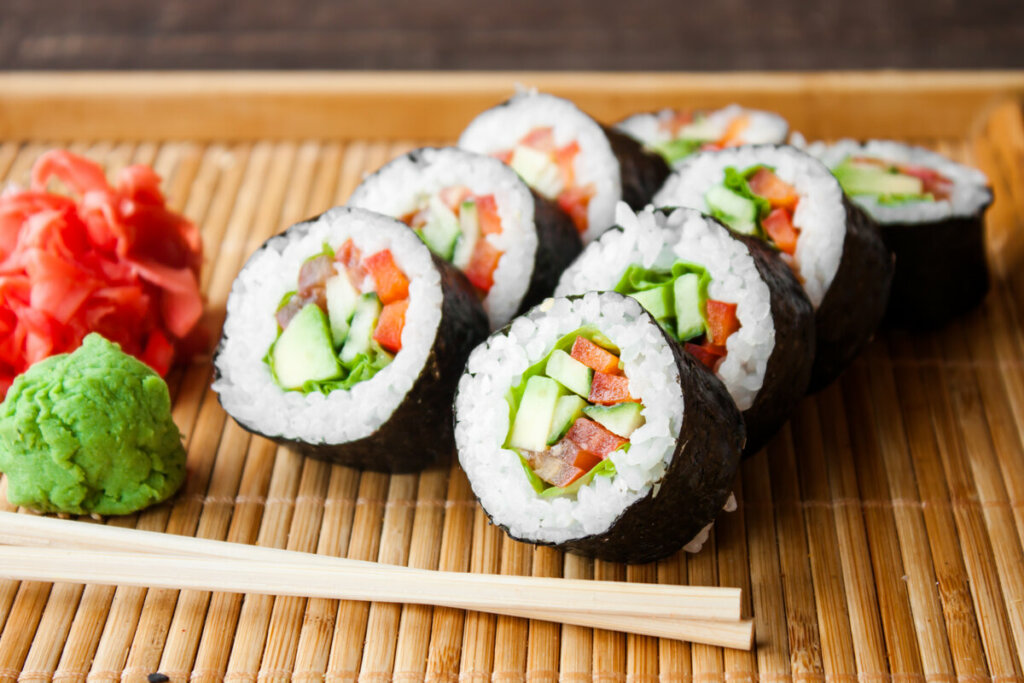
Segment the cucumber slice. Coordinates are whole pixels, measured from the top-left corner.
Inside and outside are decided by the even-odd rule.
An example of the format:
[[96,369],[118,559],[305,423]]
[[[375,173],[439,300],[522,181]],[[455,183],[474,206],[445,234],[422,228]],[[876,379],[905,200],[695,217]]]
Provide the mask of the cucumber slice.
[[545,368],[545,374],[573,392],[585,398],[589,396],[593,375],[593,370],[575,359],[563,350],[557,349],[551,353]]
[[645,419],[641,414],[642,408],[641,404],[630,402],[608,406],[590,405],[583,408],[583,413],[607,429],[620,437],[627,438],[639,427],[644,424]]
[[524,181],[540,194],[549,199],[555,199],[564,190],[564,183],[557,165],[553,161],[549,153],[539,151],[529,147],[520,145],[515,148],[509,165],[517,172]]
[[419,234],[424,243],[436,254],[443,259],[451,261],[460,232],[459,218],[436,195],[431,197],[429,201],[430,217],[427,223],[420,229]]
[[547,439],[547,445],[556,444],[567,432],[572,425],[582,414],[587,402],[582,398],[574,394],[560,396],[556,403],[550,432]]
[[881,195],[919,195],[923,193],[923,184],[922,179],[899,173],[890,173],[886,169],[875,166],[859,165],[852,163],[846,162],[833,169],[833,173],[847,194],[854,195],[858,194]]
[[480,236],[478,213],[476,203],[472,201],[467,201],[462,203],[460,207],[459,224],[461,233],[455,246],[452,262],[458,269],[463,270],[469,265],[477,242]]
[[662,320],[675,314],[673,301],[674,297],[672,285],[666,284],[657,287],[639,292],[635,292],[627,295],[637,300],[656,320]]
[[329,324],[334,347],[339,349],[346,339],[349,329],[349,322],[355,310],[360,294],[353,286],[347,275],[343,273],[328,279],[325,284],[325,292]]
[[322,310],[313,302],[303,307],[292,319],[274,344],[272,350],[273,372],[278,384],[285,389],[298,389],[308,381],[323,381],[341,377],[341,368],[335,355],[327,319]]
[[705,201],[713,216],[720,219],[736,232],[743,234],[755,234],[757,230],[756,220],[758,213],[758,208],[755,202],[727,188],[723,185],[715,185],[705,195]]
[[700,277],[694,273],[686,273],[677,278],[674,283],[674,307],[676,319],[676,331],[678,340],[685,341],[699,336],[705,332],[705,325],[700,298]]
[[709,142],[722,137],[723,130],[708,117],[703,116],[701,117],[696,117],[695,120],[679,129],[676,135],[677,138],[683,138],[705,142]]
[[341,361],[346,364],[350,363],[360,354],[367,353],[372,344],[372,339],[382,307],[377,295],[373,293],[362,294],[358,301],[351,322],[351,327],[340,354]]
[[544,451],[547,446],[547,438],[550,433],[557,400],[563,391],[557,382],[547,377],[536,375],[528,379],[523,396],[520,402],[509,438],[509,447],[533,451]]

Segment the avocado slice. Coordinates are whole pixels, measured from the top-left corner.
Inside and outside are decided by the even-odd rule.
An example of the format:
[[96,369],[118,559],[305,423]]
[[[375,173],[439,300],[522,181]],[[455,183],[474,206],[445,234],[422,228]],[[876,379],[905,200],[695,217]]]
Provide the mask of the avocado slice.
[[570,390],[585,398],[589,396],[593,375],[593,370],[577,360],[563,350],[555,349],[551,354],[545,367],[545,374]]
[[508,443],[511,448],[533,451],[542,451],[546,449],[558,398],[562,395],[562,389],[556,381],[547,377],[536,375],[529,378],[515,416]]

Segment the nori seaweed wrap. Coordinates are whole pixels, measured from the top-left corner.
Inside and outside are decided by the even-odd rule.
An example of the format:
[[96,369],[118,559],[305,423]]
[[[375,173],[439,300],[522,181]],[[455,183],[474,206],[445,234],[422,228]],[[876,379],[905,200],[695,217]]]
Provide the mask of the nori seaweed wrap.
[[641,144],[624,134],[602,126],[567,100],[549,94],[525,91],[478,115],[466,128],[459,139],[459,147],[475,152],[496,156],[509,165],[539,194],[554,201],[571,216],[584,241],[588,242],[613,224],[615,207],[619,201],[624,201],[636,210],[645,206],[669,173],[669,167],[659,155],[645,150]]
[[893,260],[874,221],[845,197],[838,182],[820,161],[792,146],[756,145],[717,151],[702,152],[687,158],[654,197],[656,206],[688,206],[716,216],[736,232],[762,239],[794,270],[815,310],[816,348],[809,391],[816,392],[834,380],[872,338],[885,312],[893,271]]
[[369,211],[340,207],[295,225],[264,243],[250,258],[237,277],[229,297],[222,338],[214,358],[214,388],[224,409],[243,428],[314,457],[358,468],[394,472],[415,472],[452,451],[452,401],[459,374],[472,347],[487,336],[487,319],[476,291],[461,273],[434,255],[402,222]]
[[896,256],[896,266],[885,321],[886,326],[925,329],[934,328],[973,308],[983,299],[989,288],[989,276],[985,246],[984,215],[993,198],[983,172],[954,162],[932,151],[896,142],[879,140],[862,143],[845,140],[834,144],[816,143],[808,147],[808,151],[823,161],[832,171],[850,198],[877,222],[886,245]]
[[408,223],[435,253],[464,272],[480,293],[493,330],[551,294],[560,274],[583,247],[572,220],[552,202],[532,191],[511,168],[494,158],[455,148],[420,148],[394,160],[364,179],[349,198],[348,205],[387,214]]
[[663,330],[635,299],[612,292],[548,300],[494,334],[471,354],[456,397],[456,439],[460,462],[485,512],[513,538],[612,561],[643,563],[666,557],[700,535],[728,502],[745,437],[742,417],[722,383]]
[[[612,290],[630,294],[650,311],[666,331],[717,374],[743,413],[747,434],[745,457],[757,453],[789,417],[808,387],[814,355],[815,312],[792,271],[764,241],[730,232],[720,221],[692,209],[648,210],[636,214],[620,204],[617,226],[591,243],[563,275],[555,295]],[[689,277],[703,288],[694,302],[679,277]],[[723,313],[733,316],[731,326],[714,319]],[[728,332],[724,339],[714,339],[715,328]]]

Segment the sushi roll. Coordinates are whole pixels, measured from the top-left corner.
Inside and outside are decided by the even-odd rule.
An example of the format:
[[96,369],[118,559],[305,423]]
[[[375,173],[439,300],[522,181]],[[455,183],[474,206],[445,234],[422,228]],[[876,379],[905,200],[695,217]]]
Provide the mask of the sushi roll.
[[396,217],[412,227],[433,252],[462,270],[481,296],[493,330],[552,293],[559,275],[583,247],[573,222],[555,204],[532,191],[512,169],[494,158],[454,148],[423,148],[392,161],[365,179],[355,190],[347,204]]
[[693,209],[654,210],[650,208],[636,214],[620,203],[616,229],[609,230],[592,243],[561,277],[556,296],[612,290],[634,297],[659,322],[667,334],[678,341],[721,380],[743,414],[747,435],[744,455],[756,454],[787,420],[808,387],[814,354],[814,311],[792,271],[761,240],[732,233],[718,221]]
[[821,162],[794,147],[770,145],[757,145],[698,153],[686,159],[653,198],[658,207],[691,207],[717,217],[735,232],[760,238],[770,244],[793,270],[815,310],[815,356],[809,391],[817,391],[835,379],[872,338],[885,312],[893,271],[893,257],[883,242],[878,227],[866,213],[846,198],[838,182]]
[[497,157],[509,165],[540,195],[556,202],[572,219],[584,241],[588,242],[613,224],[616,204],[621,200],[636,210],[645,206],[669,173],[669,168],[660,156],[646,151],[635,140],[617,131],[604,127],[567,100],[548,94],[526,91],[517,94],[507,101],[478,115],[462,133],[457,146],[468,150]]
[[728,501],[745,437],[741,415],[721,382],[672,339],[634,299],[612,292],[591,292],[579,297],[549,299],[492,336],[472,352],[456,396],[456,438],[459,460],[485,512],[513,538],[612,561],[638,563],[662,559],[697,538]]
[[615,128],[638,141],[647,149],[660,154],[669,165],[677,165],[685,158],[696,152],[752,144],[780,144],[785,142],[789,128],[787,121],[777,114],[771,112],[749,109],[734,104],[717,110],[697,111],[666,109],[656,112],[635,114],[616,124]]
[[340,207],[294,226],[264,243],[241,269],[229,295],[223,334],[214,358],[215,378],[213,386],[225,411],[245,429],[312,456],[353,467],[392,472],[416,472],[452,450],[452,401],[456,383],[470,350],[488,334],[487,319],[475,290],[460,272],[434,256],[412,231],[397,220],[364,210]]
[[808,147],[809,152],[823,161],[832,171],[847,194],[879,224],[884,241],[896,256],[896,266],[885,324],[899,327],[934,328],[978,305],[989,289],[989,277],[985,248],[984,213],[994,199],[986,176],[980,171],[954,162],[932,151],[896,142],[879,140],[862,143],[846,139],[833,145],[816,143]]

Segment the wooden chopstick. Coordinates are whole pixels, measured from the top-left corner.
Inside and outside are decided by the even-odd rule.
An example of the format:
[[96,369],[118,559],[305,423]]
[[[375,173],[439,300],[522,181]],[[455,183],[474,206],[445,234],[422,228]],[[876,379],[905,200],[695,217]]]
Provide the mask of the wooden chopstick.
[[[0,547],[0,578],[30,580],[266,594],[319,598],[369,600],[441,605],[612,630],[618,630],[749,650],[752,639],[752,622],[737,620],[697,620],[603,612],[598,600],[579,607],[536,607],[533,600],[517,601],[514,593],[498,590],[508,601],[507,606],[488,601],[482,606],[472,599],[434,596],[411,585],[412,592],[369,588],[359,579],[353,580],[325,563],[268,563],[232,557],[213,558],[207,557],[6,545]],[[529,577],[514,577],[523,579],[527,590],[532,581]],[[458,581],[469,575],[448,573]],[[389,571],[387,581],[396,583]],[[513,577],[488,576],[494,580]],[[580,582],[603,584],[616,582]],[[602,591],[594,590],[596,599]],[[379,565],[389,570],[395,567]],[[650,584],[621,584],[627,586]]]
[[0,513],[0,543],[22,547],[0,547],[0,577],[41,580],[131,585],[441,605],[749,649],[752,638],[752,621],[740,621],[740,589],[728,588],[675,586],[442,572],[364,562],[254,546],[11,513]]

